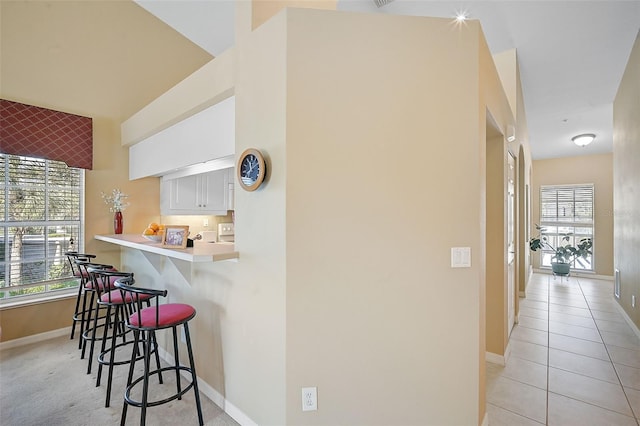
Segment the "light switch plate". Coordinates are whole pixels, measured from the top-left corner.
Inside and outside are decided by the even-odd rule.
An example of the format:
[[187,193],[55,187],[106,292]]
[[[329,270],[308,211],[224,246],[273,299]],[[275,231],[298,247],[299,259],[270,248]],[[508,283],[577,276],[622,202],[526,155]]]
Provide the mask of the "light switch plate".
[[460,268],[471,267],[471,251],[470,247],[451,247],[451,268]]

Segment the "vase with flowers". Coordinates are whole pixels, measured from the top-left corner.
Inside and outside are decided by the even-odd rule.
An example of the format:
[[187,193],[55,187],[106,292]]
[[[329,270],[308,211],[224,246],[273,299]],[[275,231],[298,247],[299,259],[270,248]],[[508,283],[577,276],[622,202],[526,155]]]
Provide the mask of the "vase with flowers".
[[125,194],[119,189],[113,189],[111,194],[101,193],[105,204],[110,205],[109,210],[114,213],[114,234],[122,234],[123,230],[123,218],[122,211],[126,209],[130,204],[126,200],[129,196]]

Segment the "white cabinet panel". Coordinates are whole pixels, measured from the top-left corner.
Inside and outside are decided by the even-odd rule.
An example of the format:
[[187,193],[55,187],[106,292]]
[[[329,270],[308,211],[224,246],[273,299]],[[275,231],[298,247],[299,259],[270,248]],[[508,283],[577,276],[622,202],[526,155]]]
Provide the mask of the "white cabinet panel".
[[227,169],[215,171],[173,179],[163,179],[161,183],[161,214],[166,215],[226,215],[229,205],[229,173]]
[[235,154],[235,97],[230,97],[152,136],[134,145],[129,148],[129,180],[152,176],[160,176],[170,173],[175,170],[208,161],[231,156]]

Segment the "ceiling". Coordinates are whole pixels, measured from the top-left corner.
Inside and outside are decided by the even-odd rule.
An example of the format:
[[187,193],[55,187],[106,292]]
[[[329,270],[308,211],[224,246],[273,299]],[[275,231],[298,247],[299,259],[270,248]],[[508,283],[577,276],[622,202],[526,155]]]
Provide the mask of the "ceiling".
[[[337,10],[372,13],[442,17],[452,18],[459,12],[464,12],[468,18],[480,20],[489,47],[493,54],[515,48],[518,55],[531,150],[534,159],[539,159],[605,153],[612,151],[613,102],[634,42],[640,29],[640,0],[624,1],[607,0],[603,1],[480,1],[386,0],[387,4],[377,8],[375,0],[337,0]],[[234,44],[234,0],[138,0],[137,3],[167,23],[215,57]],[[593,133],[597,136],[593,144],[581,148],[572,144],[571,137],[583,133]]]

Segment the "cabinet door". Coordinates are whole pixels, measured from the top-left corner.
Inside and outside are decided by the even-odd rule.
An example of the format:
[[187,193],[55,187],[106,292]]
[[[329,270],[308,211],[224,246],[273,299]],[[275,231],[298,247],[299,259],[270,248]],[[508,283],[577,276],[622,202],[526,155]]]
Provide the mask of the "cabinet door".
[[228,175],[227,170],[218,170],[200,175],[200,190],[201,197],[198,201],[197,206],[202,209],[208,212],[215,211],[227,211],[227,205]]
[[196,209],[200,200],[199,187],[198,182],[200,179],[199,175],[195,175],[171,180],[170,193],[170,202],[169,208],[173,210],[192,210]]
[[235,193],[234,189],[235,177],[235,169],[236,168],[232,167],[228,169],[228,178],[227,207],[228,210],[234,210],[235,204],[234,205],[235,199]]

